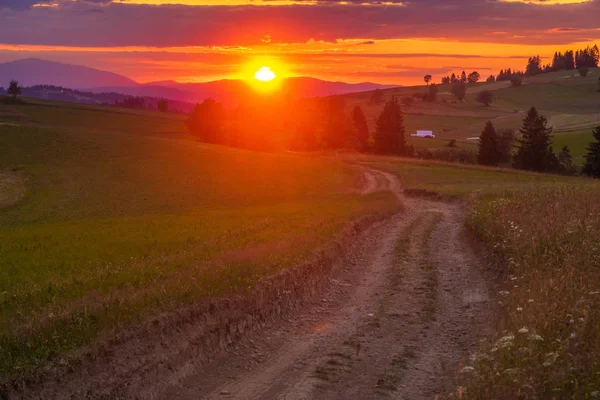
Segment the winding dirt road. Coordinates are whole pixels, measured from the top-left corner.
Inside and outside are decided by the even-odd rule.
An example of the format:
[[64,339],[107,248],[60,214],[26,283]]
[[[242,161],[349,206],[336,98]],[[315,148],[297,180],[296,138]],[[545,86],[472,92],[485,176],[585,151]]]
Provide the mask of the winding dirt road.
[[[463,237],[464,214],[461,205],[422,199],[404,198],[405,211],[387,221],[366,231],[351,259],[346,260],[344,273],[331,280],[330,289],[322,298],[316,300],[299,315],[266,328],[231,347],[227,354],[173,382],[158,398],[171,399],[372,399],[383,398],[406,399],[433,399],[445,390],[452,390],[453,379],[460,367],[461,361],[476,345],[480,337],[486,334],[493,311],[490,288],[468,243]],[[365,170],[365,193],[389,189],[401,197],[401,187],[396,177],[379,171]]]

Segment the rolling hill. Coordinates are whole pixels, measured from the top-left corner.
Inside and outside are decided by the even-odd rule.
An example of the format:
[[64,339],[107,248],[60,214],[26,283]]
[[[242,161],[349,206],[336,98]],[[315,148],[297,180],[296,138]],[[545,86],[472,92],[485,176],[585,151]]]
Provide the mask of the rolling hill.
[[[15,78],[22,86],[45,85],[51,85],[74,89],[79,89],[96,93],[111,92],[134,96],[165,98],[184,102],[197,103],[209,97],[229,105],[234,105],[254,91],[245,81],[228,79],[199,83],[181,83],[173,81],[163,81],[144,83],[139,83],[127,77],[113,73],[76,65],[72,65],[32,58],[19,60],[0,64],[0,82],[6,83]],[[282,80],[281,90],[285,91],[289,97],[298,98],[306,98],[368,91],[380,88],[389,88],[394,86],[366,82],[355,84],[340,82],[330,82],[308,77],[292,77]]]

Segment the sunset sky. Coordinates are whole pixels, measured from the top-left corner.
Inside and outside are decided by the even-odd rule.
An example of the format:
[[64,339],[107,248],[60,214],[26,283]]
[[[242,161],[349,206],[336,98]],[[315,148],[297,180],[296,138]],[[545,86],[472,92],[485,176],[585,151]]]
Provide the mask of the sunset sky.
[[484,77],[506,67],[524,69],[527,57],[539,54],[547,63],[555,50],[584,47],[600,40],[600,0],[547,0],[543,1],[497,0],[429,0],[387,1],[347,0],[343,2],[322,0],[305,1],[267,0],[0,0],[0,62],[32,57],[83,65],[122,74],[141,82],[172,79],[183,82],[248,77],[262,64],[269,65],[280,75],[297,75],[352,82],[369,81],[407,85],[421,83],[424,73],[433,74],[435,83],[452,72],[478,70]]

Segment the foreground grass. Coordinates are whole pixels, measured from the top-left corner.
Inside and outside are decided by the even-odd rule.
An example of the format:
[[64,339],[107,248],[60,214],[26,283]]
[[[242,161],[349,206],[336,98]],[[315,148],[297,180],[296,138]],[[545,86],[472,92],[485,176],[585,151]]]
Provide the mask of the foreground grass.
[[[63,355],[159,313],[201,301],[246,292],[259,281],[282,270],[297,265],[337,236],[349,222],[368,215],[386,215],[397,210],[398,205],[392,194],[382,193],[362,196],[351,190],[361,174],[357,169],[337,162],[285,155],[265,154],[203,145],[188,137],[170,138],[149,134],[135,126],[135,119],[150,117],[126,114],[117,130],[103,120],[115,117],[113,110],[83,110],[86,116],[66,122],[50,114],[61,113],[64,119],[75,110],[55,108],[49,111],[42,105],[24,105],[21,113],[32,113],[28,119],[13,108],[16,123],[0,126],[0,171],[24,178],[2,182],[26,182],[26,195],[19,202],[0,208],[0,376],[0,381],[27,375]],[[169,129],[168,119],[153,122],[161,131]]]
[[504,317],[497,337],[475,354],[463,377],[469,398],[595,398],[600,396],[600,251],[598,245],[600,237],[599,190],[595,187],[582,186],[576,189],[569,187],[548,190],[532,188],[530,192],[478,204],[469,216],[468,226],[487,247],[498,269],[507,279],[501,294],[501,304],[504,310]]

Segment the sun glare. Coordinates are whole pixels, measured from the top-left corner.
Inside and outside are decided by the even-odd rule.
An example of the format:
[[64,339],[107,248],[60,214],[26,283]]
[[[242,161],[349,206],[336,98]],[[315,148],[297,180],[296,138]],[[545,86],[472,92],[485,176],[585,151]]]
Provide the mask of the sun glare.
[[264,82],[268,82],[273,80],[276,78],[276,74],[272,71],[270,67],[266,66],[263,66],[255,73],[254,77],[258,80]]

